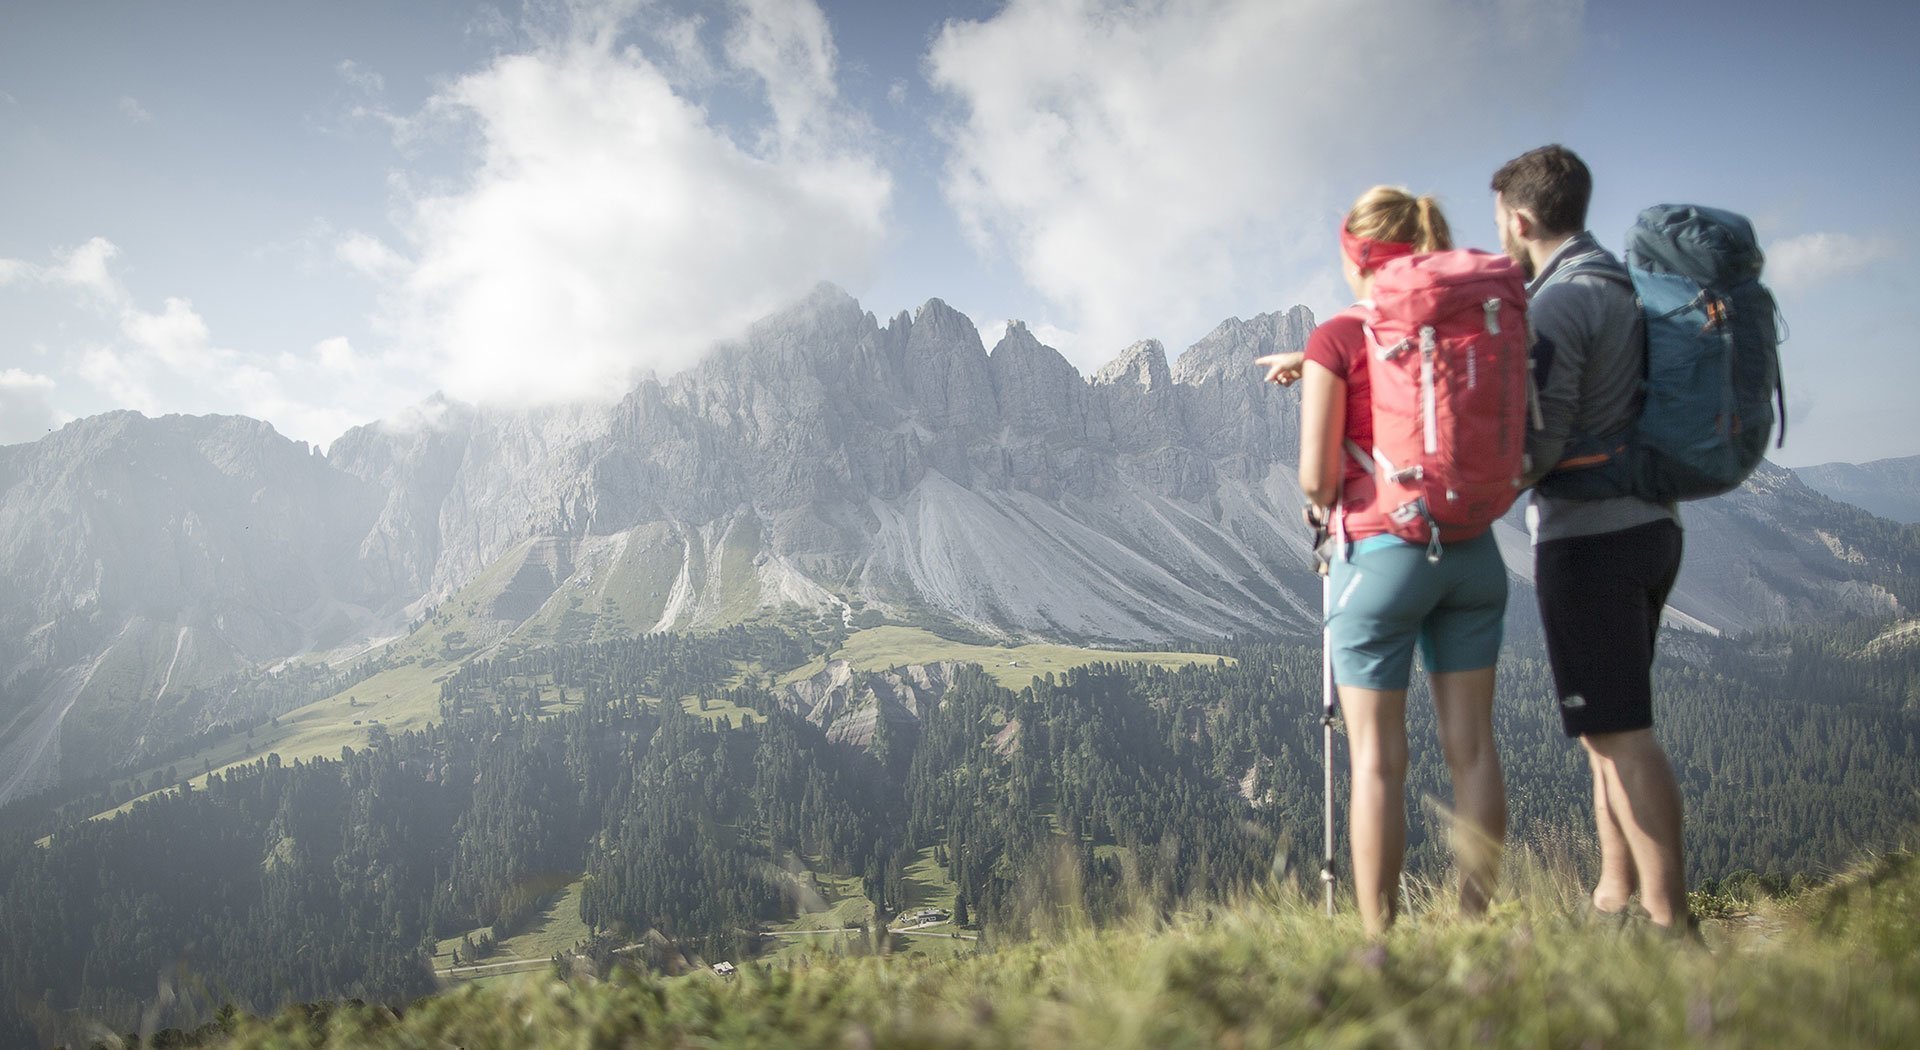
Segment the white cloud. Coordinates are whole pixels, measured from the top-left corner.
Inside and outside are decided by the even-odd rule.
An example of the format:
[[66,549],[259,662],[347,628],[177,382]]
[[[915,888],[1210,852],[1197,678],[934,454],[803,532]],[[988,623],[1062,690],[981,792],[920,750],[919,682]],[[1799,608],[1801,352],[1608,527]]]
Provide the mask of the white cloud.
[[150,121],[151,115],[137,99],[131,96],[121,96],[117,101],[116,106],[120,113],[128,120],[133,123],[144,123]]
[[1898,251],[1897,241],[1886,237],[1869,237],[1851,234],[1817,232],[1777,240],[1766,247],[1765,280],[1777,291],[1791,293],[1799,292],[1833,279],[1857,272],[1892,258]]
[[126,291],[112,274],[109,265],[119,254],[119,248],[103,237],[95,237],[80,246],[57,256],[53,266],[42,270],[44,276],[53,280],[80,288],[109,304],[116,304],[126,301]]
[[350,90],[350,95],[357,99],[346,111],[351,121],[371,120],[384,125],[396,146],[406,148],[413,145],[420,132],[420,122],[413,118],[394,113],[384,100],[386,84],[381,74],[351,59],[343,59],[335,65],[335,73]]
[[312,352],[318,367],[324,371],[357,378],[365,363],[346,337],[334,337],[322,341],[314,346]]
[[104,237],[94,237],[78,247],[54,251],[51,262],[40,264],[21,260],[0,258],[0,287],[12,284],[41,283],[80,289],[99,302],[108,305],[120,305],[128,299],[125,289],[111,272],[111,262],[120,255],[118,247]]
[[686,17],[665,17],[650,31],[650,37],[661,47],[663,67],[676,84],[688,89],[697,90],[713,83],[721,75],[702,37],[707,21],[698,14]]
[[29,373],[17,368],[0,369],[0,390],[17,391],[39,391],[43,393],[52,390],[55,384],[51,378],[43,375]]
[[856,283],[883,246],[892,179],[867,148],[871,127],[839,97],[835,46],[813,0],[738,0],[710,20],[675,18],[650,1],[578,2],[530,6],[533,17],[564,16],[558,31],[526,23],[514,39],[534,41],[448,82],[414,115],[386,113],[379,74],[349,60],[334,71],[359,98],[357,112],[387,121],[401,141],[418,131],[449,132],[446,143],[470,142],[467,170],[452,180],[435,170],[394,173],[396,234],[353,233],[332,243],[337,258],[382,284],[382,308],[374,328],[392,343],[368,353],[342,337],[320,340],[304,352],[233,349],[187,296],[137,296],[119,279],[120,250],[103,236],[39,262],[0,260],[0,281],[78,292],[99,310],[100,334],[75,338],[66,374],[85,398],[148,412],[245,412],[300,438],[326,440],[358,421],[333,405],[382,408],[435,385],[466,399],[520,404],[620,395],[638,370],[671,371],[825,279]]
[[357,231],[350,234],[336,245],[336,257],[363,275],[379,280],[385,280],[401,273],[406,269],[407,263],[402,257],[377,238]]
[[775,118],[771,133],[779,147],[806,149],[815,139],[833,137],[832,121],[836,118],[835,49],[823,12],[810,0],[736,0],[743,10],[727,36],[726,55],[736,66],[760,77]]
[[[46,265],[0,259],[0,276],[78,292],[101,310],[112,335],[76,352],[71,373],[108,405],[156,415],[168,413],[240,413],[268,421],[289,436],[324,444],[363,419],[354,410],[368,402],[367,389],[390,391],[421,388],[422,378],[404,374],[399,363],[362,357],[343,336],[322,340],[305,355],[266,355],[220,346],[204,316],[185,297],[164,297],[158,310],[146,310],[113,271],[120,250],[106,239],[97,237],[74,249],[56,252]],[[52,379],[11,368],[0,373],[0,441],[37,437],[60,418],[48,402]]]
[[385,88],[384,78],[378,73],[350,59],[344,59],[336,65],[336,72],[346,83],[361,92],[370,95],[378,95],[384,92]]
[[146,311],[129,301],[120,312],[119,326],[124,348],[102,347],[89,351],[82,359],[81,375],[120,404],[151,414],[166,412],[240,412],[277,422],[276,417],[264,410],[262,402],[279,403],[277,382],[240,351],[215,345],[209,325],[187,299],[168,296],[159,312]]
[[160,313],[149,313],[130,306],[122,317],[122,332],[136,347],[174,369],[190,373],[206,370],[236,353],[212,347],[210,331],[205,321],[187,299],[168,297]]
[[458,417],[459,405],[438,392],[420,401],[409,404],[377,421],[377,425],[382,429],[392,433],[416,433],[424,431],[442,429]]
[[1279,3],[1224,0],[1134,4],[1105,0],[1013,0],[991,18],[946,24],[926,55],[929,80],[956,104],[944,190],[980,250],[1008,255],[1097,359],[1143,335],[1199,333],[1251,296],[1303,286],[1331,264],[1331,225],[1358,191],[1373,183],[1411,178],[1446,161],[1483,156],[1493,165],[1516,113],[1553,81],[1580,43],[1579,0],[1530,3],[1519,0],[1394,0],[1362,6],[1328,0]]
[[307,358],[279,359],[271,369],[264,357],[217,345],[204,318],[183,298],[168,298],[158,314],[130,306],[122,313],[121,328],[132,352],[99,349],[83,360],[82,375],[123,404],[154,415],[161,411],[236,412],[268,421],[286,435],[323,445],[355,424],[367,421],[350,410],[366,400],[356,383],[366,377],[385,389],[397,385],[394,364],[364,360],[343,336],[316,343]]
[[114,407],[133,409],[149,415],[161,415],[162,408],[149,378],[140,374],[128,355],[107,347],[95,347],[82,355],[78,369],[80,376],[99,391],[107,395]]
[[[404,272],[389,301],[390,327],[424,350],[441,387],[464,399],[526,403],[618,395],[639,369],[670,371],[690,363],[707,347],[828,278],[847,282],[863,274],[881,248],[891,177],[859,143],[868,126],[838,98],[834,47],[824,18],[811,0],[738,0],[725,39],[722,74],[759,92],[771,119],[721,126],[687,86],[620,38],[628,30],[654,40],[631,5],[573,7],[571,23],[527,51],[502,56],[445,87],[426,107],[428,116],[470,122],[479,140],[470,176],[458,190],[406,199]],[[386,262],[369,244],[340,249],[352,264]]]
[[48,399],[56,384],[50,377],[14,368],[0,369],[0,445],[36,440],[58,425],[58,417]]
[[58,279],[85,289],[109,300],[117,300],[124,297],[124,290],[110,271],[109,264],[119,253],[119,249],[104,238],[96,237],[68,253],[50,274]]

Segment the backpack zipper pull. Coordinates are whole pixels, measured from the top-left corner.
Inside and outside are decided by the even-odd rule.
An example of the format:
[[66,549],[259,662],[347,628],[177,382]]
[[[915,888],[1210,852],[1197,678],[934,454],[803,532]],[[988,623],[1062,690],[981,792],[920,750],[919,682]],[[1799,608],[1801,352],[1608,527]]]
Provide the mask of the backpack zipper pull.
[[1490,298],[1484,303],[1485,319],[1485,331],[1491,335],[1498,335],[1501,331],[1499,320],[1499,312],[1503,302],[1498,298]]

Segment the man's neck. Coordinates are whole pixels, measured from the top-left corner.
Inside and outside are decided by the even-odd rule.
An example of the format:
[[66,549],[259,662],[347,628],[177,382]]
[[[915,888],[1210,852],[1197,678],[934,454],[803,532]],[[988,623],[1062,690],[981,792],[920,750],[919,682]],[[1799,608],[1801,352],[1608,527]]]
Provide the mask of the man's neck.
[[1564,245],[1578,235],[1577,231],[1554,236],[1553,238],[1527,242],[1527,250],[1535,273],[1542,272],[1548,264]]

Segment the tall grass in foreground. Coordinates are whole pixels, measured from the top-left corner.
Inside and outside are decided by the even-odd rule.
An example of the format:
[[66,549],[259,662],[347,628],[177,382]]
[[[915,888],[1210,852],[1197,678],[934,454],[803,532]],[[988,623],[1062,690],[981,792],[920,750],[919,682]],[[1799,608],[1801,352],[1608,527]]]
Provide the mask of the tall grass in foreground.
[[1139,916],[1100,931],[1066,919],[1046,938],[952,961],[893,958],[820,959],[777,970],[749,965],[734,980],[667,980],[623,971],[607,981],[542,981],[492,990],[469,988],[418,1003],[399,1017],[381,1008],[291,1009],[273,1018],[240,1022],[229,1045],[249,1047],[624,1047],[628,1046],[905,1047],[1372,1047],[1912,1046],[1920,1036],[1920,860],[1905,850],[1870,859],[1826,887],[1709,926],[1710,955],[1636,929],[1590,921],[1581,889],[1566,861],[1534,851],[1510,858],[1508,888],[1487,922],[1462,922],[1437,887],[1416,888],[1401,926],[1382,942],[1368,942],[1350,910],[1331,920],[1321,914],[1315,893],[1278,881],[1229,906],[1203,907],[1169,917]]

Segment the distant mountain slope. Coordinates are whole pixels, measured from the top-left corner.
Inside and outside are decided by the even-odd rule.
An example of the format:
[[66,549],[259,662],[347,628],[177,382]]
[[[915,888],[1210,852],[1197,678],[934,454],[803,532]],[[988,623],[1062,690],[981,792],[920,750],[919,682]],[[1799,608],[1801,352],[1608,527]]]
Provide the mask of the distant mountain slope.
[[[378,507],[379,490],[331,467],[317,451],[279,436],[265,423],[239,417],[146,417],[120,411],[76,422],[33,444],[0,447],[0,801],[46,782],[55,767],[74,773],[104,767],[138,746],[144,729],[172,724],[173,706],[196,682],[341,640],[365,629],[379,605],[396,605],[400,586],[357,563],[353,549]],[[191,732],[200,715],[190,712],[181,722]]]
[[[1320,599],[1298,518],[1296,394],[1261,384],[1256,356],[1303,346],[1314,320],[1304,308],[1227,321],[1172,362],[1159,342],[1139,342],[1087,378],[1016,322],[989,352],[966,317],[936,299],[882,323],[844,293],[825,285],[679,376],[642,382],[617,403],[507,412],[430,399],[403,418],[351,429],[322,456],[250,419],[109,415],[76,422],[39,442],[0,449],[0,799],[152,751],[156,738],[194,726],[194,712],[169,708],[184,688],[227,671],[314,652],[338,660],[414,628],[438,633],[425,652],[477,653],[508,637],[533,645],[724,625],[790,604],[900,622],[945,622],[1003,638],[1130,642],[1314,631]],[[1767,468],[1737,494],[1687,508],[1689,561],[1673,603],[1683,622],[1734,632],[1812,617],[1906,612],[1919,600],[1920,534],[1818,495],[1785,471]],[[1511,568],[1528,575],[1525,535],[1502,529]]]
[[1808,486],[1835,500],[1861,507],[1879,516],[1910,524],[1920,523],[1920,455],[1900,458],[1884,459],[1862,464],[1832,463],[1794,469],[1794,473]]

